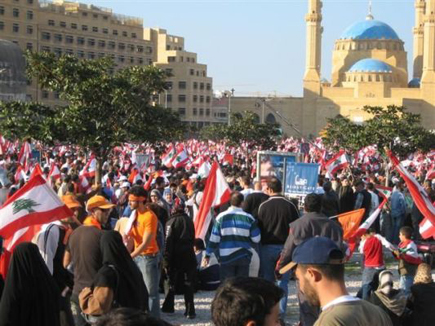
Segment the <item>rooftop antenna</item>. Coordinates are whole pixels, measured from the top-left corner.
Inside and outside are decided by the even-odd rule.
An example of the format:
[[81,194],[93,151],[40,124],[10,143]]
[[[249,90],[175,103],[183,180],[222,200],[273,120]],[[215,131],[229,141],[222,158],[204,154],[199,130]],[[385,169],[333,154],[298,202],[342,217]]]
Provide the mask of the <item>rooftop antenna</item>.
[[368,5],[368,15],[366,16],[366,20],[373,20],[374,18],[372,14],[372,2],[373,1],[369,0]]

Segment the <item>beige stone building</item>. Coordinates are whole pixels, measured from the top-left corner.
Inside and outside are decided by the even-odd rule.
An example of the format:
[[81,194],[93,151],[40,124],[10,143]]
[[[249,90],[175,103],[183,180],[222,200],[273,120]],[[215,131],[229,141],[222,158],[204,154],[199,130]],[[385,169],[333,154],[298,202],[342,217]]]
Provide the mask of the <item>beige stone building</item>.
[[262,98],[248,98],[236,97],[232,98],[231,110],[239,112],[252,110],[262,117],[264,111],[271,121],[275,120],[280,123],[285,133],[298,136],[296,129],[306,136],[315,135],[325,126],[327,118],[333,118],[339,114],[346,116],[357,123],[362,123],[370,117],[360,109],[365,105],[384,106],[392,104],[406,107],[411,111],[422,115],[422,123],[426,128],[435,129],[435,0],[415,0],[415,18],[413,56],[413,75],[409,73],[407,67],[407,54],[402,41],[392,27],[375,19],[370,13],[366,18],[348,27],[337,40],[334,47],[331,78],[330,82],[321,77],[322,25],[322,0],[308,0],[308,12],[305,17],[306,25],[306,63],[303,84],[303,98],[274,98],[266,99],[266,111],[262,110]]
[[[171,72],[172,76],[169,80],[170,90],[157,96],[155,101],[180,113],[182,119],[199,126],[209,123],[214,120],[211,114],[212,80],[207,74],[207,65],[197,63],[197,53],[185,51],[184,38],[167,34],[166,30],[144,28],[142,19],[113,13],[111,9],[76,2],[57,0],[50,1],[42,0],[0,0],[0,38],[14,42],[23,50],[28,49],[36,51],[50,51],[58,55],[69,54],[85,59],[93,59],[108,56],[112,57],[118,68],[134,65],[154,65]],[[50,104],[59,103],[58,94],[40,90],[36,80],[27,88],[27,98]]]

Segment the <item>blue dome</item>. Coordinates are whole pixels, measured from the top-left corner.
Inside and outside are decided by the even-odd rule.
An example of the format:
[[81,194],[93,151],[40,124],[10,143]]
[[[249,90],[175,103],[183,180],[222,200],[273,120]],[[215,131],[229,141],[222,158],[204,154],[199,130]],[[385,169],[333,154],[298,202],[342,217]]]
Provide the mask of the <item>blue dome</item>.
[[356,23],[347,28],[341,35],[340,39],[356,39],[360,40],[369,39],[382,39],[399,40],[399,38],[395,31],[388,25],[380,21],[374,20],[364,20]]
[[393,72],[391,66],[386,63],[379,60],[371,59],[363,59],[352,65],[352,66],[349,70],[349,72],[378,72],[385,73],[385,72],[389,73]]
[[419,88],[420,86],[420,82],[421,82],[420,78],[415,78],[413,79],[408,83],[408,87],[411,88]]

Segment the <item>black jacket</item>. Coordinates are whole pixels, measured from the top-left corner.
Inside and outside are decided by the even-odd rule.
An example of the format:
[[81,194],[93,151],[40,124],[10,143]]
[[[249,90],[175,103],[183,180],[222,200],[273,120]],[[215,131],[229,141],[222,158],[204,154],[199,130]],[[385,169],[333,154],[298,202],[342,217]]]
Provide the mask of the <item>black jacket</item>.
[[339,206],[338,197],[334,190],[330,190],[332,191],[326,192],[322,195],[322,213],[328,217],[334,216],[338,215],[339,211]]
[[301,218],[290,224],[290,231],[283,250],[281,256],[279,265],[279,269],[291,262],[293,252],[298,245],[304,241],[315,236],[321,236],[331,238],[338,246],[344,250],[345,248],[342,241],[343,237],[343,232],[341,226],[337,222],[330,220],[323,214],[315,212],[305,213]]
[[272,196],[260,205],[258,212],[258,224],[261,231],[261,245],[269,245],[284,244],[289,233],[289,227],[291,223],[299,218],[299,212],[297,207],[294,203],[282,196]]
[[339,199],[340,213],[343,213],[351,211],[354,209],[354,195],[353,190],[351,186],[341,186],[339,192]]
[[246,197],[242,205],[243,210],[248,213],[252,215],[257,221],[258,219],[258,211],[261,204],[269,198],[270,197],[266,194],[262,192],[253,192]]

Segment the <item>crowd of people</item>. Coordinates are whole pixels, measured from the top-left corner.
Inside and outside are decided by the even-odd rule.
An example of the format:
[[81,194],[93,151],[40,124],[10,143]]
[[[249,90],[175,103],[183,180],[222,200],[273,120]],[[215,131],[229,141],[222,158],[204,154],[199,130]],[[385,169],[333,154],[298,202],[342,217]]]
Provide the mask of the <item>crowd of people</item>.
[[[61,156],[56,153],[47,154],[47,166],[42,168],[41,173],[72,213],[70,217],[44,225],[31,242],[24,242],[15,247],[4,282],[0,302],[0,325],[167,325],[175,311],[175,295],[184,294],[186,319],[196,319],[194,296],[196,291],[216,290],[210,317],[215,326],[286,325],[290,280],[296,280],[300,325],[431,325],[435,319],[435,285],[432,280],[431,267],[422,261],[414,241],[421,240],[418,226],[424,217],[412,200],[401,177],[393,173],[388,178],[382,170],[375,173],[363,169],[344,170],[327,177],[321,172],[316,191],[299,200],[285,197],[282,181],[274,176],[261,181],[252,177],[252,159],[234,152],[233,160],[222,165],[222,172],[231,190],[230,201],[212,210],[214,218],[204,240],[196,237],[194,223],[203,199],[207,179],[200,177],[198,167],[167,168],[156,149],[152,169],[139,178],[132,164],[121,164],[118,156],[112,156],[102,167],[103,183],[91,186],[94,176],[88,175],[88,186],[84,185],[81,173],[87,166],[84,155],[68,152]],[[387,184],[393,188],[390,198],[381,215],[362,238],[359,247],[363,259],[362,286],[357,297],[351,296],[345,287],[345,265],[349,252],[337,215],[364,208],[363,223],[377,209],[384,196],[378,186]],[[17,179],[17,163],[13,160],[1,161],[0,204],[4,202],[24,185],[32,171]],[[385,255],[395,256],[399,273],[400,287],[394,288],[395,273],[386,268]],[[434,183],[427,179],[423,185],[428,197],[435,203]],[[53,178],[53,161],[59,168],[59,177]]]

